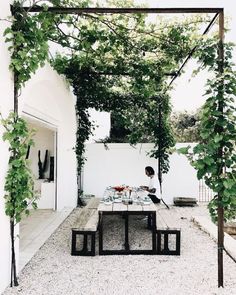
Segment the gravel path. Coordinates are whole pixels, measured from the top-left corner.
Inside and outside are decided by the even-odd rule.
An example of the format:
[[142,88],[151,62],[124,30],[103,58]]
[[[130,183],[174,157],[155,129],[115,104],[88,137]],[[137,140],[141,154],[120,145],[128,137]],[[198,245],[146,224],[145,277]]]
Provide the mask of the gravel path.
[[[44,295],[69,294],[74,295],[84,294],[89,295],[96,294],[143,295],[196,295],[221,294],[227,295],[236,294],[236,265],[228,256],[224,254],[224,289],[217,289],[217,245],[208,235],[197,228],[191,221],[191,215],[206,215],[206,208],[201,207],[189,208],[178,208],[174,207],[169,211],[178,227],[181,227],[182,240],[181,247],[181,256],[153,256],[149,255],[105,256],[86,257],[70,255],[70,248],[71,228],[78,210],[74,211],[40,249],[20,274],[19,279],[20,286],[16,288],[7,288],[3,294],[7,295],[14,294],[37,294]],[[134,229],[139,224],[142,228],[142,221],[133,220]],[[113,225],[108,222],[108,227]],[[114,237],[118,234],[116,230]]]

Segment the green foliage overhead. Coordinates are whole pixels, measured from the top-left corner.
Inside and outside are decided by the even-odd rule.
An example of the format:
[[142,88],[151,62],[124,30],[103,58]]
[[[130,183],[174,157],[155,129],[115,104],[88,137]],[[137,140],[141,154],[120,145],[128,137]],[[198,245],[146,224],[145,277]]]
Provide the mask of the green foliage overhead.
[[[156,24],[147,21],[147,15],[143,14],[108,14],[52,15],[47,12],[47,6],[85,7],[99,5],[91,1],[60,0],[41,1],[45,11],[35,14],[30,14],[20,9],[26,1],[14,1],[15,13],[12,26],[5,31],[6,41],[11,43],[9,50],[12,54],[11,68],[16,74],[16,84],[19,90],[24,83],[30,79],[33,72],[48,59],[48,41],[59,44],[63,49],[55,58],[51,58],[51,63],[59,73],[65,75],[72,86],[74,93],[77,98],[76,107],[76,112],[78,124],[76,150],[79,174],[84,163],[84,143],[89,137],[94,127],[89,117],[89,107],[101,111],[115,112],[121,116],[129,130],[128,141],[133,144],[146,139],[154,142],[155,148],[149,155],[159,159],[161,173],[168,171],[169,165],[168,160],[169,150],[174,144],[174,139],[169,120],[171,109],[168,84],[170,80],[170,75],[174,74],[190,51],[197,45],[199,49],[197,57],[201,63],[200,69],[206,67],[215,74],[215,78],[208,81],[206,94],[208,98],[201,115],[201,125],[200,142],[190,157],[194,166],[198,171],[198,178],[204,178],[206,182],[218,195],[222,196],[221,204],[225,208],[226,218],[231,217],[235,214],[235,113],[234,105],[235,85],[235,76],[230,59],[232,50],[231,45],[226,45],[224,69],[223,75],[218,75],[217,48],[215,39],[199,38],[199,29],[203,23],[210,20],[198,17],[187,19],[177,19],[172,22],[159,19]],[[109,1],[103,6],[128,7],[134,6],[132,1]],[[216,198],[210,205],[210,213],[215,218],[215,208],[219,205]],[[33,6],[36,1],[30,1]]]
[[32,74],[37,70],[39,66],[43,66],[45,62],[48,58],[48,36],[52,28],[53,16],[48,14],[44,12],[28,17],[28,14],[22,10],[23,3],[16,1],[14,3],[14,16],[12,26],[7,28],[4,33],[6,37],[5,41],[11,44],[8,48],[11,53],[11,59],[10,68],[15,74],[16,79],[15,84],[18,90],[30,79]]
[[195,23],[196,19],[187,19],[184,23],[175,21],[174,23],[160,21],[155,25],[146,21],[147,15],[143,14],[123,15],[95,15],[83,14],[83,17],[68,16],[65,22],[73,28],[66,39],[65,32],[57,35],[57,43],[70,42],[70,52],[66,51],[57,55],[51,64],[59,73],[64,74],[73,87],[77,100],[76,106],[78,118],[77,148],[76,149],[79,163],[78,170],[79,173],[83,164],[84,141],[91,135],[93,123],[89,121],[88,108],[95,108],[96,110],[112,112],[122,118],[129,134],[126,139],[132,144],[149,140],[155,143],[155,147],[150,156],[160,159],[162,172],[167,172],[169,167],[168,160],[169,148],[175,144],[168,120],[171,110],[168,89],[169,74],[175,72],[196,42],[198,34],[198,29]]
[[[84,13],[80,15],[54,15],[47,12],[47,6],[83,7],[99,5],[90,1],[42,1],[44,11],[36,14],[29,14],[30,10],[26,13],[21,7],[28,1],[14,1],[14,20],[11,28],[7,29],[5,33],[7,42],[12,42],[10,48],[12,55],[11,69],[16,73],[16,84],[19,89],[30,77],[32,73],[48,59],[48,41],[58,44],[64,49],[51,62],[55,69],[60,73],[65,75],[73,87],[73,91],[77,98],[76,108],[78,124],[76,150],[79,174],[84,163],[84,143],[89,137],[93,130],[93,124],[90,120],[88,109],[93,108],[100,111],[114,111],[121,114],[130,130],[129,143],[134,144],[148,137],[155,145],[155,149],[151,152],[150,156],[160,159],[162,172],[168,172],[168,158],[169,148],[175,144],[168,121],[170,113],[170,104],[168,92],[168,75],[177,71],[181,63],[192,48],[196,45],[198,33],[198,25],[206,20],[199,17],[173,22],[159,20],[156,24],[148,22],[146,14],[134,14],[130,15],[120,14],[92,14]],[[132,1],[109,1],[104,5],[112,6],[129,7],[134,6]],[[160,117],[159,109],[163,109]],[[33,0],[31,5],[35,5]]]
[[193,112],[189,112],[186,111],[182,112],[175,112],[171,114],[170,123],[172,127],[174,135],[175,138],[177,142],[198,142],[200,139],[200,126],[199,111]]

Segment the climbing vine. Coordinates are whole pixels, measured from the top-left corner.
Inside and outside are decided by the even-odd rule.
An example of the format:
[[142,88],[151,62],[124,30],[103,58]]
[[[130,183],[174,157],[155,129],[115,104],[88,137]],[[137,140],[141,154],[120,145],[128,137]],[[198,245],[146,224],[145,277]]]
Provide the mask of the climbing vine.
[[11,45],[8,48],[11,54],[10,68],[14,74],[14,110],[6,120],[2,118],[1,122],[6,130],[3,136],[3,140],[8,141],[10,154],[8,171],[6,176],[5,187],[5,209],[6,215],[10,217],[11,254],[11,286],[17,286],[18,284],[16,269],[15,248],[15,226],[21,219],[24,214],[28,215],[29,211],[28,206],[31,205],[35,210],[37,206],[36,202],[37,196],[36,192],[33,190],[34,184],[32,173],[28,165],[27,154],[33,143],[32,137],[34,133],[28,129],[26,121],[18,116],[18,99],[20,92],[26,81],[28,81],[39,66],[43,66],[48,56],[48,41],[46,32],[50,31],[52,16],[42,13],[36,16],[28,17],[27,13],[22,8],[22,3],[19,1],[15,1],[12,7],[13,18],[11,19],[12,23],[11,27],[7,28],[4,33],[5,41]]
[[213,75],[207,82],[205,95],[208,97],[202,109],[200,116],[200,143],[194,147],[191,153],[189,147],[181,150],[188,156],[193,166],[198,170],[197,175],[199,179],[203,178],[206,184],[215,192],[215,196],[208,206],[213,221],[217,221],[217,209],[220,205],[224,210],[224,217],[225,221],[234,219],[236,216],[236,163],[236,128],[235,124],[236,120],[235,96],[236,92],[236,72],[233,70],[235,66],[232,61],[233,44],[229,43],[224,44],[225,50],[224,71],[221,75],[219,72],[220,61],[216,62],[217,57],[218,43],[215,39],[210,39],[203,42],[196,55],[201,64],[200,69],[204,68],[208,68]]
[[28,161],[26,158],[28,149],[33,145],[33,139],[32,141],[33,131],[29,130],[25,121],[12,112],[7,119],[1,119],[1,123],[5,129],[3,136],[3,140],[9,143],[10,158],[9,159],[9,166],[4,187],[5,191],[5,209],[6,215],[10,217],[10,225],[12,249],[11,274],[11,285],[18,285],[16,273],[15,254],[14,244],[15,240],[15,226],[22,218],[24,214],[28,215],[29,213],[28,206],[31,204],[33,208],[37,208],[35,191],[33,191],[34,183]]
[[28,13],[22,9],[22,3],[15,1],[12,8],[13,18],[12,25],[5,30],[4,34],[6,37],[5,41],[10,43],[9,49],[11,56],[10,68],[14,73],[16,78],[15,83],[15,87],[19,90],[31,77],[33,73],[37,70],[39,66],[43,66],[48,58],[48,36],[52,30],[53,16],[44,12],[29,17]]

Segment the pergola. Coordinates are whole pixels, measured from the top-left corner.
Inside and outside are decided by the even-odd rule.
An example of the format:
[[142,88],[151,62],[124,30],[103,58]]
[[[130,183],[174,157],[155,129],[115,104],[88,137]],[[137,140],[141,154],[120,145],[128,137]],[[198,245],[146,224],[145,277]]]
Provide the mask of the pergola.
[[[224,39],[224,8],[87,8],[65,7],[48,7],[47,13],[58,14],[75,14],[80,15],[84,13],[109,14],[131,14],[135,13],[160,14],[180,14],[184,13],[188,14],[195,13],[214,13],[215,15],[203,34],[206,34],[212,25],[215,21],[218,16],[219,20],[219,36],[218,34],[219,39],[218,60],[219,67],[218,68],[220,76],[223,74],[224,66],[224,45],[223,47]],[[218,253],[218,287],[223,287],[223,261],[224,239],[223,222],[224,224],[224,214],[223,207],[219,204],[221,204],[222,196],[218,194]],[[191,51],[178,71],[172,79],[170,85],[174,80],[180,74],[182,69],[197,48],[198,47],[194,47]],[[44,7],[35,6],[30,7],[23,7],[24,10],[29,13],[35,13],[44,11]],[[18,113],[18,91],[16,87],[14,87],[14,112]],[[223,151],[220,147],[217,155],[222,158]],[[223,113],[223,106],[219,104],[218,111]],[[219,87],[219,93],[223,96],[223,87]],[[13,6],[11,6],[11,11],[14,16],[15,11]],[[224,132],[222,128],[219,132],[220,133]],[[13,81],[16,81],[16,76]],[[221,170],[223,173],[223,168]]]

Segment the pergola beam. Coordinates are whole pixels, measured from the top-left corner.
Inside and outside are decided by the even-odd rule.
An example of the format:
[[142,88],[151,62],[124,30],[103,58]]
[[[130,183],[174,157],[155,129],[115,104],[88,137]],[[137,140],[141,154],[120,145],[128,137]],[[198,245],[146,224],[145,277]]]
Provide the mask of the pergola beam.
[[[152,14],[156,13],[161,14],[172,14],[177,13],[175,14],[190,13],[219,13],[223,12],[223,8],[103,8],[99,7],[89,8],[64,7],[48,7],[47,10],[48,12],[58,14],[81,14],[85,13],[110,14],[124,14],[143,13],[147,13]],[[45,8],[38,6],[34,6],[30,7],[23,7],[24,10],[30,12],[40,12],[45,11]]]
[[[181,72],[189,60],[191,58],[198,47],[197,44],[189,53],[188,55],[181,66],[180,67],[179,69],[176,73],[176,74],[172,79],[169,84],[170,87],[174,81],[177,77],[181,75]],[[203,35],[203,36],[207,34],[210,29],[213,25],[216,20],[216,19],[219,15],[219,13],[216,13],[215,15],[209,24],[204,31],[202,35]]]

